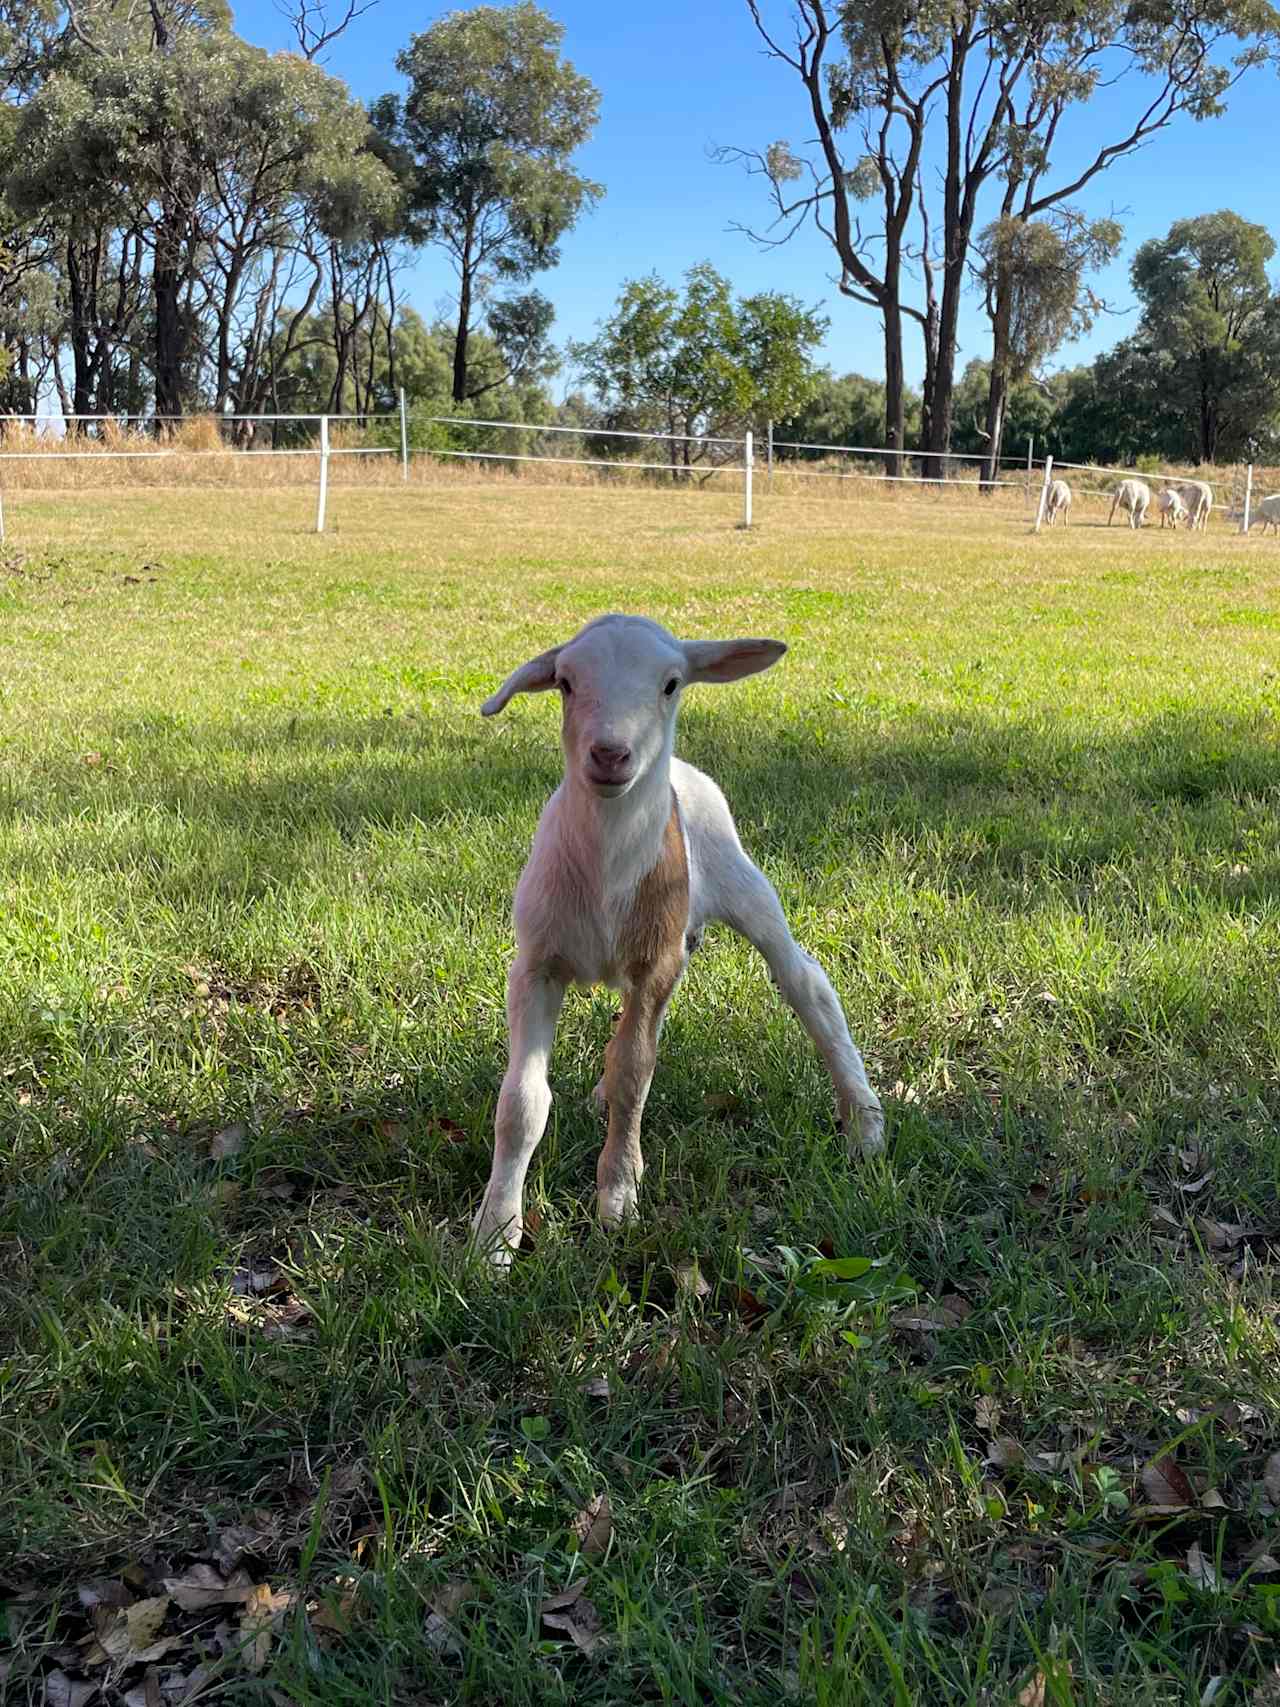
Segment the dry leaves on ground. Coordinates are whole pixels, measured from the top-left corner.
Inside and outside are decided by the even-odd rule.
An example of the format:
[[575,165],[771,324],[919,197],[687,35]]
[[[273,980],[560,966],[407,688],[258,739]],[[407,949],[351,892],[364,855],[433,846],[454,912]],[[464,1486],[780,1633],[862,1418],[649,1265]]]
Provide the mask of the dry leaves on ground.
[[179,1577],[164,1579],[164,1587],[183,1611],[200,1611],[214,1606],[244,1604],[256,1590],[248,1571],[237,1569],[226,1580],[209,1564],[195,1562]]
[[612,1533],[612,1519],[610,1502],[607,1492],[601,1492],[577,1513],[571,1524],[571,1529],[581,1551],[589,1557],[598,1558],[606,1552]]
[[568,1589],[544,1599],[540,1606],[540,1616],[543,1624],[555,1633],[566,1635],[582,1653],[589,1657],[595,1653],[605,1639],[602,1621],[596,1607],[584,1596],[585,1581],[580,1581]]
[[210,1159],[217,1161],[229,1159],[240,1154],[247,1134],[247,1127],[241,1123],[236,1123],[215,1134],[209,1142],[208,1151]]
[[240,1633],[245,1642],[240,1654],[243,1665],[255,1675],[266,1667],[274,1634],[282,1618],[293,1604],[294,1596],[287,1590],[274,1591],[265,1583],[251,1588],[243,1603],[240,1619]]
[[1174,1509],[1193,1507],[1197,1504],[1197,1495],[1187,1475],[1173,1459],[1166,1456],[1151,1462],[1141,1471],[1140,1484],[1151,1506]]

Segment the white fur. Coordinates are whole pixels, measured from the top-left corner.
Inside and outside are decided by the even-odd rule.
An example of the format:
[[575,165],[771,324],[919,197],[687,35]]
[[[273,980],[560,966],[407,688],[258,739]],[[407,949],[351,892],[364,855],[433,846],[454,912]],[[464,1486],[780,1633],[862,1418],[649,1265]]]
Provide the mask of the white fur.
[[1168,482],[1172,490],[1178,493],[1186,507],[1188,514],[1186,526],[1194,530],[1205,530],[1213,504],[1212,488],[1207,482],[1191,479]]
[[[562,725],[566,775],[543,811],[514,900],[518,950],[508,978],[509,1063],[498,1104],[492,1172],[473,1226],[477,1243],[502,1265],[521,1238],[523,1183],[552,1106],[547,1067],[559,1011],[568,982],[630,988],[619,939],[641,884],[663,862],[674,797],[688,865],[688,907],[678,948],[678,977],[707,922],[723,920],[762,952],[782,993],[811,1035],[832,1077],[840,1116],[864,1155],[883,1149],[883,1114],[834,992],[822,968],[794,942],[773,887],[743,851],[726,798],[710,778],[672,755],[680,692],[691,683],[732,680],[775,663],[786,647],[772,641],[682,642],[648,619],[611,615],[592,623],[570,642],[522,665],[482,709],[492,716],[517,692],[568,687]],[[614,1153],[613,1125],[597,1173],[599,1215],[609,1223],[634,1209],[642,1167],[637,1130],[653,1064],[647,1058],[628,1114],[634,1114],[633,1142],[625,1155]],[[592,755],[601,742],[630,752],[625,783],[600,782]],[[655,1046],[670,988],[662,993],[649,1041]]]
[[1151,499],[1150,489],[1143,481],[1130,478],[1122,481],[1116,491],[1108,518],[1108,527],[1111,523],[1117,506],[1128,512],[1129,528],[1136,529],[1143,524]]
[[1251,510],[1250,529],[1261,523],[1264,533],[1268,526],[1280,532],[1280,494],[1274,494],[1262,498]]
[[1156,505],[1160,515],[1160,525],[1163,530],[1167,525],[1176,528],[1179,521],[1186,523],[1189,519],[1189,511],[1179,491],[1171,487],[1166,487],[1156,495]]
[[1060,515],[1065,525],[1069,525],[1069,510],[1072,503],[1072,492],[1068,483],[1061,479],[1054,479],[1050,485],[1046,500],[1045,517],[1047,525],[1054,526]]

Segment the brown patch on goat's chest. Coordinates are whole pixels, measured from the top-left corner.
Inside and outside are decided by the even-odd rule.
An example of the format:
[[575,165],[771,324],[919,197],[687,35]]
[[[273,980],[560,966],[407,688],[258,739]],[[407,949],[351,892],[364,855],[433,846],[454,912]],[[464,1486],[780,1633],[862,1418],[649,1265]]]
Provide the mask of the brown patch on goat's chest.
[[681,964],[689,912],[689,874],[684,840],[673,793],[671,811],[665,830],[659,859],[638,885],[631,907],[619,933],[618,958],[631,980],[636,982],[649,971],[670,961]]

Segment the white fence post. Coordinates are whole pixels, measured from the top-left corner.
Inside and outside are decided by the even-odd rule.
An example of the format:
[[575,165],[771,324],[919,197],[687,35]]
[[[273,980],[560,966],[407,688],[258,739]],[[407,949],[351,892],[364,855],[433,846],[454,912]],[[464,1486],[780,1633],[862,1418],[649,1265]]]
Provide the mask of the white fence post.
[[409,478],[409,457],[406,406],[406,401],[404,387],[399,387],[400,438],[401,446],[402,478],[406,483]]
[[1049,490],[1052,478],[1053,458],[1049,454],[1045,460],[1044,475],[1034,524],[1033,532],[1038,533],[1041,528]]
[[767,423],[767,480],[771,483],[774,465],[774,422],[770,418]]
[[[1247,534],[1250,528],[1252,487],[1253,479],[1253,464],[1249,463],[1246,470],[1246,479],[1241,526],[1240,530],[1242,534]],[[2,528],[0,528],[0,538],[3,538]]]
[[743,493],[743,518],[740,526],[746,530],[752,527],[753,479],[753,434],[749,429],[745,432],[743,467],[744,480]]
[[1033,466],[1034,434],[1028,437],[1027,458],[1027,467],[1025,491],[1028,501],[1030,497]]
[[329,455],[329,416],[323,415],[320,419],[320,461],[316,527],[315,531],[319,534],[324,533],[326,516]]

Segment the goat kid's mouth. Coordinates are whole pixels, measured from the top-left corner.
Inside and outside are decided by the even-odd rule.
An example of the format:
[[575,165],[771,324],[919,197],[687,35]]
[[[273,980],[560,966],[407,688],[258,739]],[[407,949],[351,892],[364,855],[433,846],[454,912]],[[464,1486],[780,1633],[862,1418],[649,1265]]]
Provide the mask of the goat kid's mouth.
[[603,771],[589,765],[584,768],[584,777],[594,793],[604,798],[616,798],[626,793],[635,781],[636,772]]

